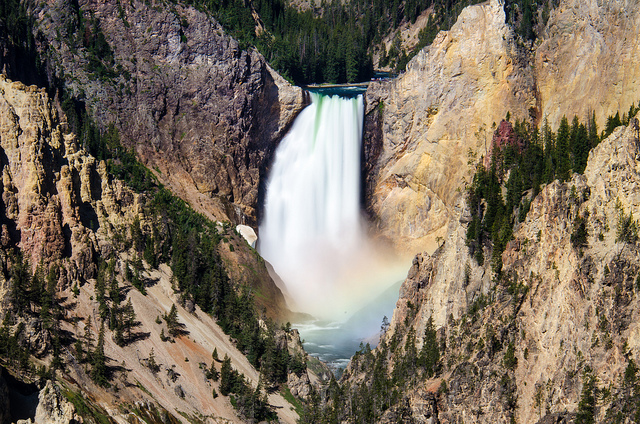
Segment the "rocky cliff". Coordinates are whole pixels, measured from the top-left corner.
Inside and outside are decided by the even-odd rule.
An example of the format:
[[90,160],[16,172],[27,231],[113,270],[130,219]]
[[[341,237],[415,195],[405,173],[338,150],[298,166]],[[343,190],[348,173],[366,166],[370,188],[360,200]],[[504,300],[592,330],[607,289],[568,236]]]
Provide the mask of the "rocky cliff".
[[581,2],[564,0],[553,10],[541,35],[534,45],[523,43],[506,24],[503,1],[493,0],[487,3],[466,8],[450,31],[439,33],[432,45],[422,50],[408,65],[405,73],[392,82],[372,83],[367,93],[366,143],[367,159],[366,202],[369,213],[381,234],[394,242],[400,250],[433,252],[446,236],[450,221],[456,220],[462,206],[461,199],[478,159],[487,155],[493,129],[509,112],[511,117],[541,125],[545,120],[555,129],[564,114],[570,119],[576,114],[584,123],[594,112],[599,126],[603,128],[607,116],[619,110],[621,114],[640,98],[638,50],[638,8],[635,2]]
[[571,116],[576,115],[583,120],[594,112],[601,129],[608,115],[626,112],[631,104],[637,102],[640,95],[638,84],[640,77],[640,44],[638,40],[640,17],[639,3],[635,1],[580,1],[566,0],[560,2],[560,6],[552,11],[540,43],[534,50],[534,59],[540,118],[546,118],[553,127],[557,127],[563,115]]
[[104,165],[97,162],[80,149],[74,136],[65,132],[49,98],[44,90],[11,82],[0,76],[0,144],[3,160],[2,203],[2,239],[3,254],[11,247],[19,247],[34,268],[41,263],[45,265],[64,258],[69,265],[61,278],[62,287],[66,287],[73,280],[86,280],[95,274],[95,254],[108,247],[98,243],[98,238],[112,237],[116,227],[139,211],[138,199],[118,181],[109,182]]
[[484,155],[491,136],[491,125],[505,116],[508,111],[519,116],[528,116],[528,108],[535,107],[535,88],[533,74],[526,55],[521,54],[506,23],[502,4],[498,0],[485,4],[466,8],[450,31],[440,33],[431,45],[422,50],[408,65],[406,73],[392,82],[372,83],[367,93],[367,120],[377,120],[382,136],[379,153],[367,181],[367,204],[379,232],[407,251],[419,251],[425,248],[435,250],[436,239],[445,237],[449,221],[457,215],[464,182],[470,180],[469,159]]
[[275,146],[305,102],[302,91],[290,85],[270,68],[258,51],[241,48],[210,16],[191,7],[139,1],[125,2],[114,1],[42,2],[32,10],[39,51],[51,84],[61,84],[69,94],[85,105],[90,115],[104,128],[112,122],[116,125],[126,146],[133,148],[160,180],[198,210],[213,218],[256,225],[261,183]]
[[[525,220],[515,228],[513,238],[502,255],[503,269],[500,275],[477,265],[464,244],[464,226],[454,221],[443,245],[432,255],[425,253],[417,256],[402,288],[390,327],[375,355],[385,358],[388,375],[401,376],[409,358],[414,358],[414,370],[405,387],[414,387],[387,410],[381,422],[395,422],[401,416],[405,422],[475,423],[488,422],[573,422],[578,419],[593,419],[597,422],[633,422],[640,412],[633,395],[639,386],[636,364],[640,358],[637,315],[640,308],[638,279],[639,263],[637,216],[640,212],[640,201],[637,188],[640,183],[640,148],[639,115],[626,127],[621,127],[591,151],[584,175],[576,175],[565,183],[554,182],[546,186],[534,199]],[[344,376],[353,387],[367,375],[362,366],[367,360],[367,356],[354,359]],[[439,356],[432,355],[434,346]]]
[[[229,356],[232,367],[242,373],[249,387],[258,386],[260,374],[213,318],[176,287],[175,277],[167,263],[150,264],[129,240],[135,240],[138,234],[160,238],[167,225],[151,212],[152,196],[147,193],[138,193],[109,173],[106,161],[97,161],[82,148],[44,89],[9,81],[3,75],[0,79],[0,142],[2,161],[2,212],[0,292],[0,314],[3,318],[0,334],[0,353],[19,378],[35,378],[30,363],[38,365],[42,389],[34,417],[35,422],[70,422],[77,408],[86,418],[89,410],[121,421],[136,416],[170,417],[175,422],[186,416],[204,421],[243,422],[226,396],[218,396],[221,382],[206,376],[213,370],[220,372],[220,363],[211,358],[215,348],[221,357]],[[222,241],[215,248],[235,290],[255,291],[260,316],[284,319],[287,311],[283,296],[269,277],[264,263],[239,234],[224,225],[217,225]],[[119,339],[104,304],[111,305],[111,313],[119,314],[127,304],[134,317],[126,343]],[[297,414],[278,392],[269,395],[268,403],[276,407],[279,420],[294,423]],[[94,362],[99,338],[103,343],[107,384],[95,380]],[[110,294],[105,295],[104,267],[107,259],[112,262]],[[169,321],[162,321],[177,304],[175,330],[169,338]],[[64,367],[57,373],[58,383],[45,383],[46,376],[56,375],[55,361],[62,361]],[[309,390],[309,378],[295,383],[299,394]],[[46,276],[46,288],[40,295],[39,281]],[[0,402],[6,403],[4,385],[0,385]],[[46,309],[42,300],[48,296],[54,301]],[[132,273],[129,263],[137,263],[138,270]],[[243,305],[243,313],[250,312],[252,305]],[[131,281],[135,277],[139,282],[136,289]],[[292,350],[303,363],[301,352]],[[20,409],[10,401],[11,410]],[[7,352],[19,352],[7,358]]]

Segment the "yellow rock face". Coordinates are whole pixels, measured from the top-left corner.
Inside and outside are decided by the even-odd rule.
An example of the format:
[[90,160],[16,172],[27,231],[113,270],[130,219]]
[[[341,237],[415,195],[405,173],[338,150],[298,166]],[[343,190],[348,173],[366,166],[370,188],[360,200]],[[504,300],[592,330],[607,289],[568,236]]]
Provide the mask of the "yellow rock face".
[[535,60],[536,77],[543,117],[547,118],[552,127],[557,127],[563,115],[570,118],[575,115],[582,120],[594,112],[600,129],[604,126],[607,117],[619,110],[621,114],[627,111],[632,103],[637,103],[640,99],[640,10],[638,1],[611,1],[605,2],[568,0],[561,3],[560,7],[552,12],[540,46],[536,49]]
[[381,103],[384,105],[382,116],[383,147],[379,159],[378,180],[370,202],[381,234],[392,241],[400,251],[416,252],[425,249],[432,251],[444,236],[448,223],[459,215],[460,202],[465,184],[472,178],[468,161],[469,154],[478,158],[485,154],[486,144],[491,140],[491,125],[501,120],[509,110],[513,116],[523,119],[528,115],[528,108],[535,106],[533,77],[528,64],[518,60],[513,49],[502,5],[497,1],[466,8],[450,31],[440,33],[432,45],[420,52],[408,65],[407,72],[391,84],[373,83],[367,95],[369,108]]
[[399,250],[412,254],[422,250],[433,251],[447,232],[447,226],[461,217],[464,206],[464,191],[472,176],[475,164],[489,150],[494,126],[510,112],[512,119],[533,120],[540,125],[545,118],[555,130],[564,114],[570,119],[576,114],[583,122],[594,111],[601,130],[608,115],[626,111],[632,103],[640,100],[640,16],[637,2],[583,2],[567,0],[551,13],[547,26],[535,45],[527,47],[518,42],[505,22],[504,6],[498,0],[466,8],[450,31],[441,33],[407,65],[407,72],[392,82],[372,83],[367,93],[367,111],[371,120],[375,106],[381,110],[382,147],[373,171],[376,176],[368,180],[368,206],[381,236],[392,241]]

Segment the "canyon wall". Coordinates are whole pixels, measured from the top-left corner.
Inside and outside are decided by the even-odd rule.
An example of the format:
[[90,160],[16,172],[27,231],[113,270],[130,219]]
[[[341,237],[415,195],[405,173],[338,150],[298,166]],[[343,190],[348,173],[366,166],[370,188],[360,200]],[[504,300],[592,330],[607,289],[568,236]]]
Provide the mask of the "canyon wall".
[[[464,244],[465,228],[460,222],[452,222],[447,240],[431,255],[424,253],[417,256],[402,287],[390,326],[376,352],[383,355],[390,376],[411,357],[410,345],[415,337],[415,356],[425,345],[431,321],[437,331],[436,348],[441,354],[433,377],[417,366],[405,388],[408,392],[386,412],[381,422],[395,422],[401,416],[408,422],[471,423],[516,421],[525,423],[574,422],[578,413],[592,415],[596,422],[626,422],[623,417],[640,414],[633,394],[640,383],[635,366],[640,359],[638,314],[640,303],[638,279],[640,252],[637,241],[637,217],[640,212],[640,117],[639,113],[627,127],[620,127],[591,151],[585,172],[564,183],[556,181],[544,187],[534,199],[525,220],[514,227],[514,235],[502,255],[503,266],[501,275],[496,275],[488,264],[479,267]],[[365,376],[356,358],[342,377],[354,388]],[[593,382],[599,400],[589,403],[589,380]],[[575,238],[582,222],[586,235],[583,243]]]
[[[276,145],[296,115],[306,103],[302,90],[292,86],[271,69],[256,49],[245,49],[223,31],[222,27],[208,15],[190,7],[143,2],[97,1],[80,1],[75,5],[67,1],[58,0],[38,5],[32,13],[36,17],[35,30],[39,53],[51,83],[61,81],[67,91],[85,104],[90,115],[104,128],[111,123],[115,124],[126,146],[132,148],[161,181],[197,209],[212,218],[253,225],[257,223],[260,185]],[[109,48],[102,46],[96,55],[92,50],[92,43],[98,43],[102,36]]]
[[378,232],[389,239],[400,249],[413,253],[426,249],[432,251],[445,236],[449,222],[459,215],[465,184],[470,182],[475,161],[485,154],[492,135],[492,123],[497,123],[510,111],[512,115],[524,118],[535,105],[535,88],[533,74],[526,55],[520,52],[505,21],[503,5],[495,0],[485,4],[466,8],[450,31],[440,33],[431,45],[422,50],[408,65],[405,73],[393,82],[372,83],[367,93],[367,120],[380,120],[377,124],[368,123],[367,127],[378,125],[382,134],[382,142],[366,186],[367,205]]
[[525,120],[541,125],[546,119],[555,131],[563,115],[571,119],[575,114],[584,122],[594,112],[600,130],[604,126],[607,116],[628,111],[630,105],[640,100],[639,10],[637,1],[591,2],[563,1],[552,11],[546,26],[534,45],[524,45],[505,23],[504,5],[500,0],[465,8],[451,30],[441,33],[408,64],[406,72],[391,82],[373,82],[367,92],[367,109],[365,145],[365,201],[369,215],[381,236],[392,241],[398,249],[414,253],[424,250],[433,252],[446,237],[450,221],[460,218],[465,190],[480,158],[486,156],[495,126],[509,112],[513,119]]
[[[640,100],[638,45],[639,33],[637,1],[577,2],[566,0],[552,11],[546,26],[535,44],[525,45],[504,24],[503,2],[494,1],[465,9],[451,31],[444,32],[408,64],[407,72],[394,81],[372,83],[368,92],[365,143],[366,207],[379,235],[393,242],[399,250],[419,252],[402,286],[392,321],[378,348],[371,354],[356,355],[341,380],[354,393],[369,380],[372,395],[387,377],[394,382],[409,366],[405,394],[386,410],[379,422],[456,423],[508,422],[573,423],[579,415],[592,414],[596,422],[621,422],[640,413],[632,395],[639,385],[635,365],[639,359],[637,316],[639,312],[637,223],[640,146],[639,114],[592,150],[583,176],[574,174],[569,181],[548,184],[534,197],[525,221],[515,225],[513,237],[502,255],[502,273],[497,275],[487,262],[480,267],[465,242],[470,215],[465,200],[466,187],[482,156],[487,154],[495,124],[508,113],[515,119],[542,125],[546,119],[555,131],[562,117],[578,116],[584,123],[593,113],[601,131],[609,114],[623,113]],[[423,347],[435,346],[440,355],[437,367],[421,370]],[[575,241],[583,222],[585,243]],[[433,323],[436,340],[426,341]],[[595,392],[600,397],[591,404],[588,397]]]
[[[131,411],[155,411],[156,416],[181,417],[203,417],[214,422],[244,422],[226,396],[211,395],[221,385],[206,377],[207,370],[213,368],[220,372],[220,360],[228,354],[234,368],[242,372],[251,388],[258,385],[260,374],[213,318],[180,291],[168,263],[151,266],[133,244],[138,232],[146,237],[162,234],[167,229],[153,212],[153,197],[148,193],[137,193],[108,172],[108,164],[89,155],[66,125],[46,90],[11,81],[0,75],[0,158],[2,163],[0,233],[0,314],[4,315],[2,343],[14,333],[19,348],[27,347],[39,365],[51,366],[55,339],[47,325],[54,325],[64,344],[59,355],[64,367],[56,374],[57,382],[41,380],[43,385],[34,419],[58,418],[60,422],[69,422],[76,410],[66,399],[81,391],[90,394],[83,400],[104,415],[122,421],[131,419]],[[270,278],[264,262],[239,234],[218,224],[221,241],[216,245],[222,266],[231,279],[231,288],[256,292],[255,303],[261,317],[286,322],[289,313],[283,295]],[[118,310],[112,289],[102,294],[98,290],[99,270],[106,262],[112,261],[114,270],[112,276],[123,304],[128,301],[134,313],[133,337],[126,343],[118,343],[109,318],[104,316],[99,296],[111,298],[112,312]],[[20,293],[29,299],[43,275],[53,275],[53,295],[61,317],[48,324],[32,308],[39,300],[20,300]],[[105,362],[111,390],[90,379],[88,355],[93,355],[100,327],[104,333]],[[293,423],[298,415],[279,393],[271,393],[268,399],[282,422]],[[166,317],[172,306],[176,306],[180,333],[167,339],[161,317]],[[291,346],[301,356],[297,332],[278,331],[279,343]],[[310,389],[307,374],[301,372],[294,385],[299,393],[308,393]],[[138,277],[144,290],[132,286],[129,265],[139,261]],[[30,373],[10,362],[12,373],[25,372],[17,378],[29,378]],[[0,405],[6,405],[5,387],[0,378]],[[220,354],[219,362],[211,359],[214,348]],[[155,357],[157,369],[149,366],[149,357]],[[29,267],[20,272],[23,259]],[[25,308],[19,314],[16,307]]]
[[64,288],[72,281],[83,281],[95,275],[95,255],[100,252],[108,254],[110,247],[100,243],[99,239],[113,237],[121,225],[140,211],[139,199],[118,181],[109,182],[104,163],[99,163],[80,148],[74,135],[65,132],[50,100],[44,90],[9,81],[0,75],[0,138],[2,158],[2,225],[1,238],[4,255],[11,247],[18,247],[24,251],[24,256],[34,268],[41,263],[45,265],[64,258],[69,262],[61,282]]
[[546,118],[553,128],[557,128],[563,115],[570,119],[576,114],[583,122],[594,113],[600,129],[604,127],[607,116],[627,112],[631,104],[637,104],[640,99],[640,3],[636,1],[619,0],[609,1],[585,1],[563,0],[557,8],[552,10],[548,23],[541,36],[541,41],[534,51],[535,72],[541,119]]

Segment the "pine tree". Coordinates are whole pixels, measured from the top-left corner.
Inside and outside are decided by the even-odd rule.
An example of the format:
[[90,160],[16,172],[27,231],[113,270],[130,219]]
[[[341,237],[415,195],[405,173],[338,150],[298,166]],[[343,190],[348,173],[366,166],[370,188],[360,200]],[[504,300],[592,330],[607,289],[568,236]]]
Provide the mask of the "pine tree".
[[74,349],[76,353],[76,357],[79,363],[81,363],[85,361],[85,354],[83,345],[82,340],[79,336],[75,341],[74,345]]
[[109,308],[106,302],[105,295],[106,291],[105,278],[106,263],[101,262],[96,280],[95,289],[96,300],[98,301],[99,305],[99,310],[100,318],[103,322],[109,318]]
[[180,325],[178,321],[177,307],[173,303],[169,313],[164,316],[165,321],[166,321],[169,334],[173,337],[179,336],[180,330]]
[[93,341],[93,337],[91,317],[88,317],[85,325],[85,329],[83,337],[83,343],[76,346],[77,347],[84,347],[85,351],[84,352],[84,361],[91,363],[92,361]]
[[579,403],[575,421],[576,424],[593,424],[595,421],[596,395],[596,380],[590,369],[587,369],[583,376],[583,387]]
[[604,132],[602,137],[603,139],[607,137],[618,127],[622,125],[622,122],[618,111],[615,116],[609,116],[607,119]]
[[159,364],[156,362],[155,358],[154,349],[152,348],[149,356],[147,359],[147,365],[150,370],[151,370],[154,375],[158,372],[159,372],[160,368]]
[[575,171],[579,156],[577,151],[579,142],[578,141],[578,132],[580,123],[578,117],[574,115],[570,128],[569,143],[569,148],[572,161],[572,169]]
[[220,374],[215,367],[215,361],[213,361],[209,369],[206,371],[205,376],[208,379],[210,379],[214,381],[214,382],[219,380],[220,376]]
[[586,126],[583,124],[578,122],[577,118],[574,119],[571,130],[572,149],[573,157],[573,171],[582,174],[586,166],[590,149],[590,141],[588,132]]
[[354,46],[354,42],[353,38],[350,34],[346,39],[347,46],[345,55],[346,75],[347,82],[353,83],[357,81],[358,77],[358,68],[356,48]]
[[29,286],[28,295],[30,308],[34,313],[42,304],[42,300],[44,292],[44,284],[42,281],[42,269],[40,264],[35,273],[31,276],[31,280]]
[[97,385],[104,387],[109,387],[110,385],[108,381],[106,361],[106,357],[104,351],[104,325],[102,325],[99,333],[98,340],[95,350],[91,354],[91,369],[90,376]]
[[155,245],[155,238],[152,236],[147,237],[145,244],[143,255],[144,260],[154,269],[157,265],[155,250],[156,252]]
[[436,373],[439,366],[440,356],[439,348],[437,338],[437,334],[433,320],[431,315],[426,324],[424,337],[419,359],[419,363],[424,367],[428,377],[432,377]]
[[235,378],[234,371],[231,366],[231,360],[226,354],[223,360],[220,375],[220,385],[219,389],[221,394],[224,396],[228,396],[232,391],[235,384]]
[[62,369],[64,364],[60,355],[61,351],[60,332],[56,330],[52,336],[52,360],[50,366],[52,370]]
[[44,288],[41,295],[41,307],[40,314],[44,327],[49,330],[54,326],[54,322],[58,320],[60,312],[59,309],[60,307],[56,299],[57,274],[55,268],[52,266],[47,275]]
[[382,320],[381,326],[380,329],[380,336],[382,336],[386,333],[388,329],[390,324],[388,319],[386,315],[385,315]]
[[139,218],[140,217],[136,216],[130,226],[131,240],[132,240],[134,249],[139,253],[142,253],[144,248],[144,238],[141,227]]
[[404,367],[404,373],[403,378],[410,377],[412,380],[415,376],[411,370],[414,370],[418,361],[418,353],[416,349],[415,342],[415,329],[411,327],[407,335],[405,344],[404,349],[403,363]]
[[21,252],[19,252],[13,260],[13,264],[10,270],[11,286],[11,296],[14,308],[19,315],[23,315],[26,311],[29,305],[29,296],[28,289],[31,283],[30,267],[28,260],[24,260]]
[[120,291],[117,280],[113,275],[111,277],[110,275],[109,292],[109,297],[112,303],[116,306],[120,304],[122,300],[120,295]]
[[6,313],[3,319],[2,326],[0,329],[0,356],[8,356],[7,354],[11,347],[10,340],[11,336],[10,327],[10,314]]
[[560,181],[567,181],[570,177],[571,164],[570,151],[570,129],[567,117],[563,115],[557,135],[556,147],[557,167],[557,176]]
[[122,321],[123,331],[126,336],[126,342],[132,341],[132,330],[136,323],[136,318],[135,311],[132,305],[131,299],[130,298],[122,309]]

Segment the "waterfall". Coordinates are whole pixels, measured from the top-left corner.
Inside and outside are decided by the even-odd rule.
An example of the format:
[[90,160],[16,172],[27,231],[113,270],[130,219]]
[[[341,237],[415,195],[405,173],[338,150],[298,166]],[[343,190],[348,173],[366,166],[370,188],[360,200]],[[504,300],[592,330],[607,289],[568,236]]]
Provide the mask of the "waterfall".
[[259,229],[259,250],[262,256],[272,264],[275,270],[285,283],[288,291],[300,308],[306,311],[317,309],[326,303],[334,301],[335,290],[347,268],[354,265],[354,256],[362,247],[365,237],[360,210],[360,157],[364,107],[362,95],[349,99],[312,93],[312,103],[301,112],[277,149],[268,181],[262,224]]

